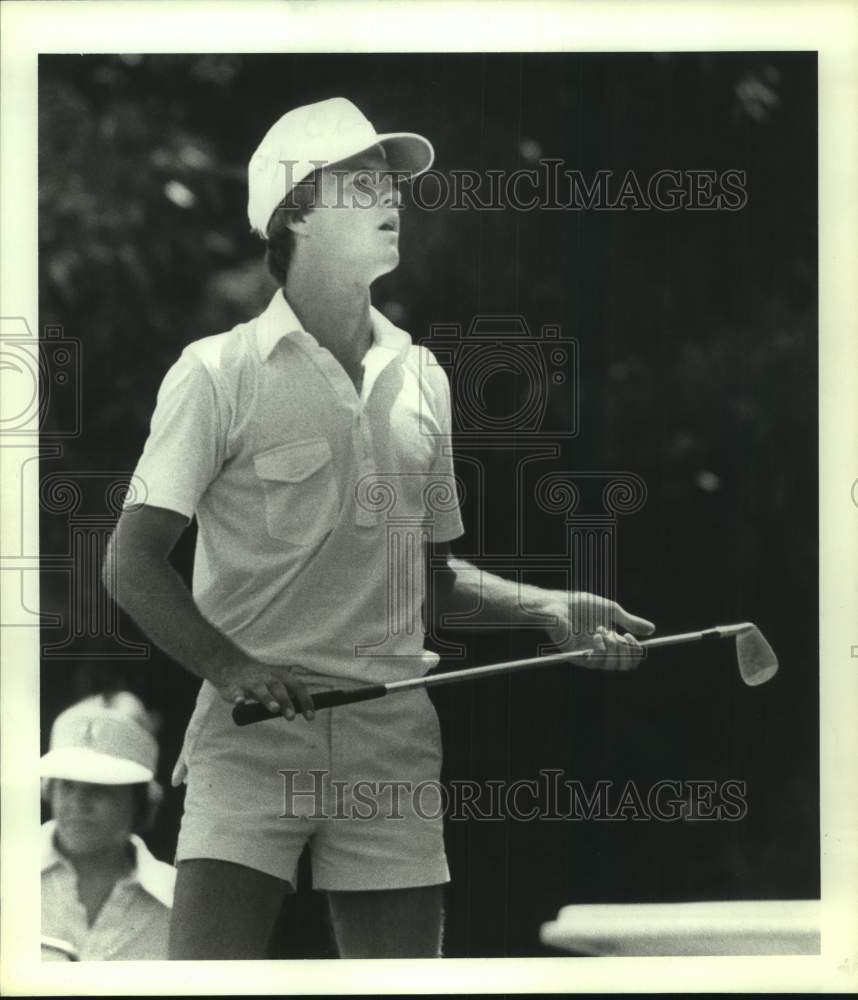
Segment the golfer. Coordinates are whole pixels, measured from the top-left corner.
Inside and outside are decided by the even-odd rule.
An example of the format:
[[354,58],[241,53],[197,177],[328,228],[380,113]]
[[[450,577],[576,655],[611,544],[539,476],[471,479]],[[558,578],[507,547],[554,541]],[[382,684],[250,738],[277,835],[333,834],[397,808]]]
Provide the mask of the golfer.
[[[117,568],[114,595],[154,643],[203,681],[173,780],[186,783],[170,948],[173,959],[261,958],[304,845],[310,844],[314,888],[325,890],[341,957],[427,957],[441,954],[443,885],[449,880],[440,818],[425,819],[407,795],[392,805],[355,809],[357,786],[410,787],[440,778],[441,752],[438,721],[425,689],[312,714],[310,696],[317,690],[423,676],[438,660],[423,648],[426,547],[448,558],[448,542],[463,533],[450,456],[450,393],[446,375],[428,352],[371,306],[370,287],[399,264],[400,181],[429,169],[435,153],[426,138],[410,133],[379,134],[352,102],[339,97],[291,110],[273,125],[250,160],[248,212],[251,226],[266,242],[268,267],[280,286],[260,317],[189,345],[165,376],[136,474],[145,483],[146,501],[123,511],[108,557]],[[654,626],[602,598],[518,586],[449,557],[447,571],[432,582],[435,610],[465,609],[513,624],[543,612],[561,649],[592,649],[587,666],[626,670],[641,653],[632,634],[647,634]],[[167,558],[193,516],[198,524],[192,595],[171,567]],[[230,710],[240,701],[257,701],[282,714],[252,727],[236,728]],[[572,625],[584,607],[625,634],[606,628],[577,636]],[[319,780],[338,791],[334,808],[317,795]]]

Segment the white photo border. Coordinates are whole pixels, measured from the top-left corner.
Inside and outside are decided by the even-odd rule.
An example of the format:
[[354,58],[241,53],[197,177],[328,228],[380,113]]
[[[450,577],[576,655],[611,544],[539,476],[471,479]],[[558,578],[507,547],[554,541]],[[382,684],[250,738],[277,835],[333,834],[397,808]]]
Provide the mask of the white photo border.
[[[809,2],[547,2],[540,0],[399,3],[394,0],[348,0],[321,4],[278,0],[76,0],[2,4],[2,113],[0,193],[2,209],[2,316],[25,317],[34,333],[38,330],[37,247],[37,58],[40,53],[483,51],[817,51],[819,72],[820,312],[820,581],[822,954],[810,957],[527,959],[166,963],[40,963],[37,947],[39,934],[38,877],[39,636],[36,628],[2,630],[2,991],[8,995],[70,995],[436,993],[803,991],[852,991],[858,988],[858,838],[858,743],[854,735],[858,702],[858,420],[858,341],[855,321],[858,159],[858,6],[848,0]],[[20,449],[2,447],[2,551],[15,551],[11,525],[20,517]],[[37,523],[37,501],[32,495],[23,514]]]

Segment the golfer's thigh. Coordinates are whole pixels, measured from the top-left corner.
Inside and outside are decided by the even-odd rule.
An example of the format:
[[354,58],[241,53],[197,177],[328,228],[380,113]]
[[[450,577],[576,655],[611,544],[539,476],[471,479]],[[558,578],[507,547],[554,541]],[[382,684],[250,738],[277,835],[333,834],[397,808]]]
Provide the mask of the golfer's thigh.
[[443,914],[443,885],[424,887],[368,891],[332,891],[328,892],[333,928],[341,958],[439,957],[441,953]]
[[264,958],[270,933],[281,906],[288,885],[283,881],[239,864],[209,859],[191,859],[179,862],[170,928],[169,957],[178,960]]

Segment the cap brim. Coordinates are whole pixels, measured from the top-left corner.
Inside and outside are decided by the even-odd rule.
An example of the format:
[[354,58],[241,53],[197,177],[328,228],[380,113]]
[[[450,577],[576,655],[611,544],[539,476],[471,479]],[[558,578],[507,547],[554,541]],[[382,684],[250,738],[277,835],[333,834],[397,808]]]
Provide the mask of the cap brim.
[[154,777],[152,770],[134,761],[107,755],[86,748],[68,747],[50,751],[40,759],[40,777],[51,778],[88,783],[112,785],[146,783]]
[[428,170],[434,161],[434,149],[429,141],[416,133],[389,133],[377,135],[370,145],[356,150],[340,160],[327,165],[333,167],[338,163],[368,151],[379,145],[383,147],[389,165],[395,172],[409,175],[413,178]]
[[397,171],[408,171],[413,178],[428,170],[434,161],[434,149],[430,142],[422,136],[412,133],[393,133],[379,135],[379,143],[385,150],[390,165]]

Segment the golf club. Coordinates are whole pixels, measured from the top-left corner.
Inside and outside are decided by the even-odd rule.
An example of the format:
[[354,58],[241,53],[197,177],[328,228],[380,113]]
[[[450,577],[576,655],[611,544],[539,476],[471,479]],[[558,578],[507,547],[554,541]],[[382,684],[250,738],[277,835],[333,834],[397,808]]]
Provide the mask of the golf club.
[[[455,683],[527,669],[549,666],[591,656],[590,650],[551,654],[380,684],[368,685],[351,690],[336,689],[319,692],[312,696],[314,710],[375,699],[399,691]],[[734,638],[740,677],[748,686],[758,686],[770,680],[778,670],[778,661],[771,647],[755,625],[747,623],[721,626],[701,631],[677,634],[644,640],[639,644],[647,649],[714,639]],[[235,706],[232,714],[235,722],[239,727],[281,716],[281,712],[272,712],[262,703],[243,703]]]

